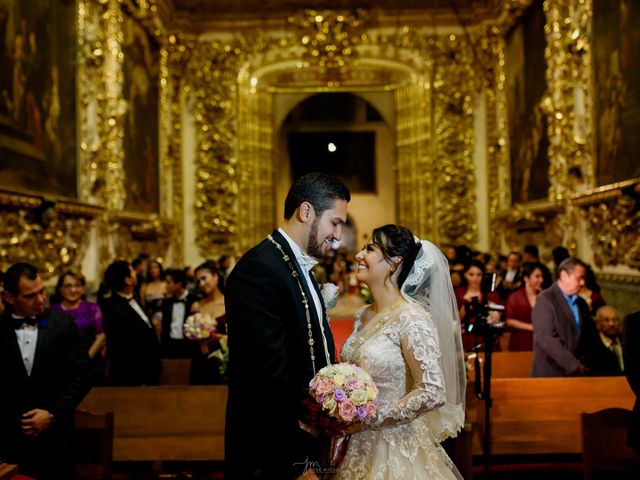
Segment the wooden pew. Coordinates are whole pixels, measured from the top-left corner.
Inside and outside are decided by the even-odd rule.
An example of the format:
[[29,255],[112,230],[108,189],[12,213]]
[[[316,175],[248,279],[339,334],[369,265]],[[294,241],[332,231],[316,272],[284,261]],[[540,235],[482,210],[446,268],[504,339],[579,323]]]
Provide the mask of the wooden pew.
[[[195,460],[218,461],[224,459],[224,416],[226,405],[227,390],[225,386],[161,386],[157,387],[104,387],[94,388],[79,407],[96,412],[115,412],[113,461],[152,461]],[[631,409],[635,398],[624,377],[597,377],[593,378],[494,378],[492,385],[493,408],[491,412],[492,426],[492,453],[498,455],[554,454],[581,454],[580,414],[615,407]],[[472,453],[481,456],[484,413],[484,403],[473,396],[473,382],[469,382],[467,393],[467,421],[472,424]]]
[[[631,410],[635,397],[624,377],[585,377],[578,378],[495,378],[492,383],[493,408],[491,410],[492,432],[492,453],[496,455],[549,454],[581,454],[580,414],[584,412],[590,413],[607,408],[617,407]],[[473,432],[472,451],[474,455],[482,455],[482,436],[484,429],[484,403],[473,396],[473,383],[469,383],[467,390],[467,421],[472,423]]]
[[[492,378],[496,379],[501,378],[526,378],[530,377],[531,369],[532,355],[532,351],[512,352],[504,351],[506,352],[494,352],[492,358]],[[484,353],[480,352],[479,356],[481,360],[481,369],[484,359]],[[475,378],[473,373],[470,378]]]
[[97,387],[92,389],[79,408],[95,412],[114,412],[114,438],[113,461],[219,461],[224,459],[224,432],[227,386],[160,386],[158,387]]

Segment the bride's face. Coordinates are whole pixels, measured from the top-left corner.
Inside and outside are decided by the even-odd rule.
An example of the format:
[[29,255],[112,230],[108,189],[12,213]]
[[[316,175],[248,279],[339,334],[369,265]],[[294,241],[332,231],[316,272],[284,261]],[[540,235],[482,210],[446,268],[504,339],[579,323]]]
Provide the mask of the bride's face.
[[385,280],[391,271],[391,266],[384,257],[380,248],[372,244],[368,244],[356,255],[357,267],[357,279],[365,283],[369,284]]

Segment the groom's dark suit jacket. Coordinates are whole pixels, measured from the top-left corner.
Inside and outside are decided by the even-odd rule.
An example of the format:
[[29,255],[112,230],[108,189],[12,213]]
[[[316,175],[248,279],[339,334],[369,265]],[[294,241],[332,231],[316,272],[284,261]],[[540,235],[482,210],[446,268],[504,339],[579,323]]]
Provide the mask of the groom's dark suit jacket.
[[[12,318],[7,311],[0,319],[0,418],[0,461],[19,464],[20,472],[40,479],[51,478],[69,478],[73,452],[74,410],[91,388],[92,371],[87,353],[79,337],[79,333],[71,317],[65,314],[47,311],[39,319],[35,356],[31,376],[25,369]],[[37,437],[26,437],[20,432],[22,414],[36,408],[46,410],[55,415],[55,422]]]
[[[244,255],[231,272],[226,285],[225,300],[229,339],[229,391],[225,432],[226,478],[243,480],[255,478],[286,480],[302,474],[307,461],[317,461],[319,454],[319,441],[300,429],[301,401],[313,374],[308,337],[307,319],[298,282],[277,248],[267,238]],[[315,363],[317,371],[327,364],[316,309],[310,304],[311,321],[313,329]],[[293,263],[307,298],[312,299],[302,272],[286,240],[279,232],[275,231],[272,236],[282,247]],[[323,325],[332,362],[334,357],[334,346],[326,316],[323,312]],[[321,304],[322,297],[317,289]]]
[[623,329],[623,353],[625,372],[628,382],[632,389],[636,397],[630,421],[628,433],[627,445],[640,450],[640,311],[628,315],[624,320]]

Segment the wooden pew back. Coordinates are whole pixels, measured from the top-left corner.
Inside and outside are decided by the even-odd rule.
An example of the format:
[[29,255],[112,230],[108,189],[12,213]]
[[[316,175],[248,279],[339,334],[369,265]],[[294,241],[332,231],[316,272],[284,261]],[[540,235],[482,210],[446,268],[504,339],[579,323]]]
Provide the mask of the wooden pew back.
[[227,390],[226,386],[161,386],[157,387],[95,387],[78,407],[96,412],[114,412],[114,446],[113,455],[114,461],[152,461],[195,460],[218,461],[224,459],[224,431]]
[[[624,377],[592,377],[572,378],[495,378],[492,383],[493,408],[491,410],[492,432],[492,453],[500,455],[549,454],[581,454],[581,412],[589,413],[608,408],[632,408],[635,397]],[[473,431],[472,451],[474,455],[482,455],[482,437],[484,417],[484,403],[473,396],[473,383],[469,383],[467,390],[467,421],[472,423]]]

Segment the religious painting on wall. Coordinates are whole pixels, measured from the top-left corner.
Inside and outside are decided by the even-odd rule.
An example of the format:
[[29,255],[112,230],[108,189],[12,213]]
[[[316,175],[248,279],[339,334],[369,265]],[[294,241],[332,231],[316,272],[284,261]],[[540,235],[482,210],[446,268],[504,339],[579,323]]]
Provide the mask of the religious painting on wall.
[[547,198],[550,185],[548,172],[549,168],[548,150],[549,144],[547,129],[548,122],[541,106],[546,89],[546,62],[544,56],[546,42],[544,30],[545,16],[541,1],[536,1],[525,13],[518,24],[511,30],[506,39],[505,67],[510,153],[511,177],[511,203],[523,203]]
[[595,71],[597,151],[596,181],[598,185],[604,185],[628,179],[640,177],[640,96],[640,3],[636,0],[595,0],[593,4],[593,62]]
[[128,106],[124,122],[124,159],[126,198],[125,209],[132,211],[156,213],[159,209],[159,72],[160,46],[137,20],[125,15],[123,26],[123,51],[124,55],[123,70],[123,96]]
[[76,19],[75,2],[55,0],[0,0],[0,187],[12,190],[29,190],[77,198],[76,111]]

